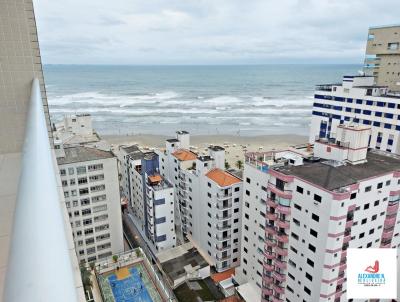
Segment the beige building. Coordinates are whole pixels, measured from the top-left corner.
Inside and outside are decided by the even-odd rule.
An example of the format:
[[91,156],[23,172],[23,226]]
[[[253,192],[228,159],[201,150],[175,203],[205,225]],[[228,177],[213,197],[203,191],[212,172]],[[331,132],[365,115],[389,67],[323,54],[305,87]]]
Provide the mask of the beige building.
[[41,59],[32,0],[0,0],[0,7],[0,301],[85,301],[79,269],[66,213],[61,206],[64,202],[61,193],[61,183],[55,169],[55,161],[46,94],[43,77]]
[[364,69],[368,75],[375,75],[377,85],[388,86],[391,91],[400,91],[400,25],[390,25],[392,26],[372,27],[369,29],[366,49],[366,53]]

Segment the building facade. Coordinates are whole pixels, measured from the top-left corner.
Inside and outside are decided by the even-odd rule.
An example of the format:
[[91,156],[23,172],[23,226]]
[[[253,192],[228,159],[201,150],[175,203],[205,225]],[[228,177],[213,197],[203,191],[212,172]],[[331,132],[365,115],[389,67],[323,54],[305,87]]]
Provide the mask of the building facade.
[[[242,247],[242,263],[236,274],[239,282],[249,282],[261,292],[261,301],[346,301],[346,248],[400,248],[400,216],[398,212],[400,193],[400,157],[381,151],[375,150],[368,152],[368,141],[371,129],[365,126],[342,126],[335,132],[340,135],[330,142],[316,141],[313,154],[307,150],[290,150],[278,152],[246,154],[245,177],[250,182],[258,182],[263,172],[262,183],[265,201],[264,211],[265,215],[264,222],[259,225],[249,222],[252,209],[243,206],[243,225],[248,225],[249,230],[243,230],[243,243],[247,237],[250,242]],[[258,245],[261,250],[258,238],[249,235],[258,232],[264,224],[265,242],[262,253],[249,250],[247,246]],[[249,203],[261,208],[260,201],[250,192]],[[245,188],[251,188],[245,180]]]
[[389,92],[387,87],[381,87],[374,85],[374,78],[370,76],[344,76],[342,84],[322,85],[318,85],[315,92],[310,131],[309,142],[313,143],[318,140],[328,140],[334,136],[338,125],[346,124],[363,125],[369,126],[371,130],[369,141],[369,147],[399,154],[400,152],[400,96],[392,94]]
[[167,140],[165,151],[159,151],[160,161],[160,173],[169,180],[175,188],[176,216],[178,220],[177,226],[181,231],[184,238],[189,238],[214,267],[218,271],[223,271],[237,266],[240,262],[241,211],[242,199],[242,182],[240,178],[224,169],[225,161],[225,150],[217,146],[208,147],[208,155],[198,155],[189,149],[189,132],[179,131],[176,139]]
[[121,192],[128,202],[134,218],[134,221],[154,254],[176,246],[175,220],[174,205],[174,188],[170,182],[160,175],[159,162],[158,155],[153,152],[141,152],[137,146],[122,146],[119,151],[121,182]]
[[68,212],[78,259],[90,262],[106,258],[113,254],[124,252],[118,173],[117,160],[112,152],[83,146],[67,147],[59,146],[57,159],[65,200],[66,207]]
[[365,72],[369,75],[373,75],[376,79],[376,84],[380,86],[386,86],[393,91],[400,91],[400,25],[393,25],[389,26],[373,27],[369,29],[366,49],[366,53],[364,67]]

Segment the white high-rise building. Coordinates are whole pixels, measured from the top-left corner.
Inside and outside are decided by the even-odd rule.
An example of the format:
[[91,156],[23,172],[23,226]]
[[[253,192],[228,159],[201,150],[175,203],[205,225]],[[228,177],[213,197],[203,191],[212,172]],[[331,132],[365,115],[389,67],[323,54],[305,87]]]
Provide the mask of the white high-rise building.
[[141,152],[137,146],[121,146],[118,151],[119,155],[121,179],[121,191],[124,198],[126,198],[132,210],[134,221],[154,254],[159,252],[176,246],[175,222],[174,203],[174,189],[170,182],[160,175],[158,155],[152,151],[148,152]]
[[400,248],[400,218],[399,212],[400,188],[400,157],[386,152],[375,150],[368,152],[368,140],[371,130],[369,126],[350,126],[340,125],[332,132],[337,135],[329,141],[315,141],[314,153],[306,149],[293,149],[263,153],[250,153],[246,155],[244,178],[244,194],[241,267],[236,270],[236,280],[241,284],[237,291],[244,297],[253,297],[259,295],[259,301],[346,301],[346,248]]
[[225,160],[225,152],[223,148],[216,146],[208,147],[208,155],[199,156],[195,153],[189,150],[189,132],[179,131],[176,139],[170,139],[166,141],[166,150],[158,152],[160,159],[160,172],[175,186],[175,193],[177,225],[181,228],[184,235],[191,240],[200,251],[219,272],[238,266],[240,259],[241,213],[242,185],[241,179],[231,173],[224,170]]
[[124,252],[119,183],[118,176],[117,159],[112,152],[84,146],[64,147],[60,145],[57,150],[58,154],[57,160],[67,209],[73,233],[76,250],[79,260],[84,260],[89,262],[106,258],[113,254]]
[[319,140],[329,142],[332,137],[337,137],[335,132],[338,125],[364,125],[370,127],[371,131],[369,139],[369,147],[399,154],[400,150],[400,95],[390,94],[387,87],[378,86],[374,85],[374,77],[370,76],[344,76],[342,84],[322,85],[318,85],[315,92],[309,140],[311,144]]

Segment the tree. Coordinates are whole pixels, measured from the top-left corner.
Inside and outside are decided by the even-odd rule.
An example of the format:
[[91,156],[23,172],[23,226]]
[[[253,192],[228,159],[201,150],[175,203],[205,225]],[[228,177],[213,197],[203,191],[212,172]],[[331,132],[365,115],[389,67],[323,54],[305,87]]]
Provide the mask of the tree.
[[243,163],[242,160],[237,160],[236,162],[236,166],[240,171],[243,167]]
[[91,279],[91,274],[89,270],[86,267],[82,266],[81,265],[80,269],[83,286],[85,290],[85,292],[87,291],[91,292],[92,287],[93,285]]
[[225,168],[227,171],[230,167],[230,165],[226,160],[225,162]]

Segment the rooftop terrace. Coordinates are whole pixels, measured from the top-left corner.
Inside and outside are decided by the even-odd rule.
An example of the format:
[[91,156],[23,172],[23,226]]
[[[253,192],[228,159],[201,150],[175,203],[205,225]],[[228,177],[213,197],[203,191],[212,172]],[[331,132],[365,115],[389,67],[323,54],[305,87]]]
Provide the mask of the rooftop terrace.
[[363,164],[353,165],[343,165],[335,167],[325,164],[323,160],[314,162],[306,162],[301,166],[295,166],[287,165],[279,167],[273,169],[288,175],[293,175],[329,190],[332,191],[348,186],[371,177],[378,176],[400,170],[400,157],[393,154],[373,150],[367,153],[367,162]]
[[100,159],[113,158],[114,156],[112,152],[100,150],[95,148],[85,147],[81,146],[72,147],[64,148],[65,153],[65,157],[56,158],[59,165],[66,164],[96,160]]

